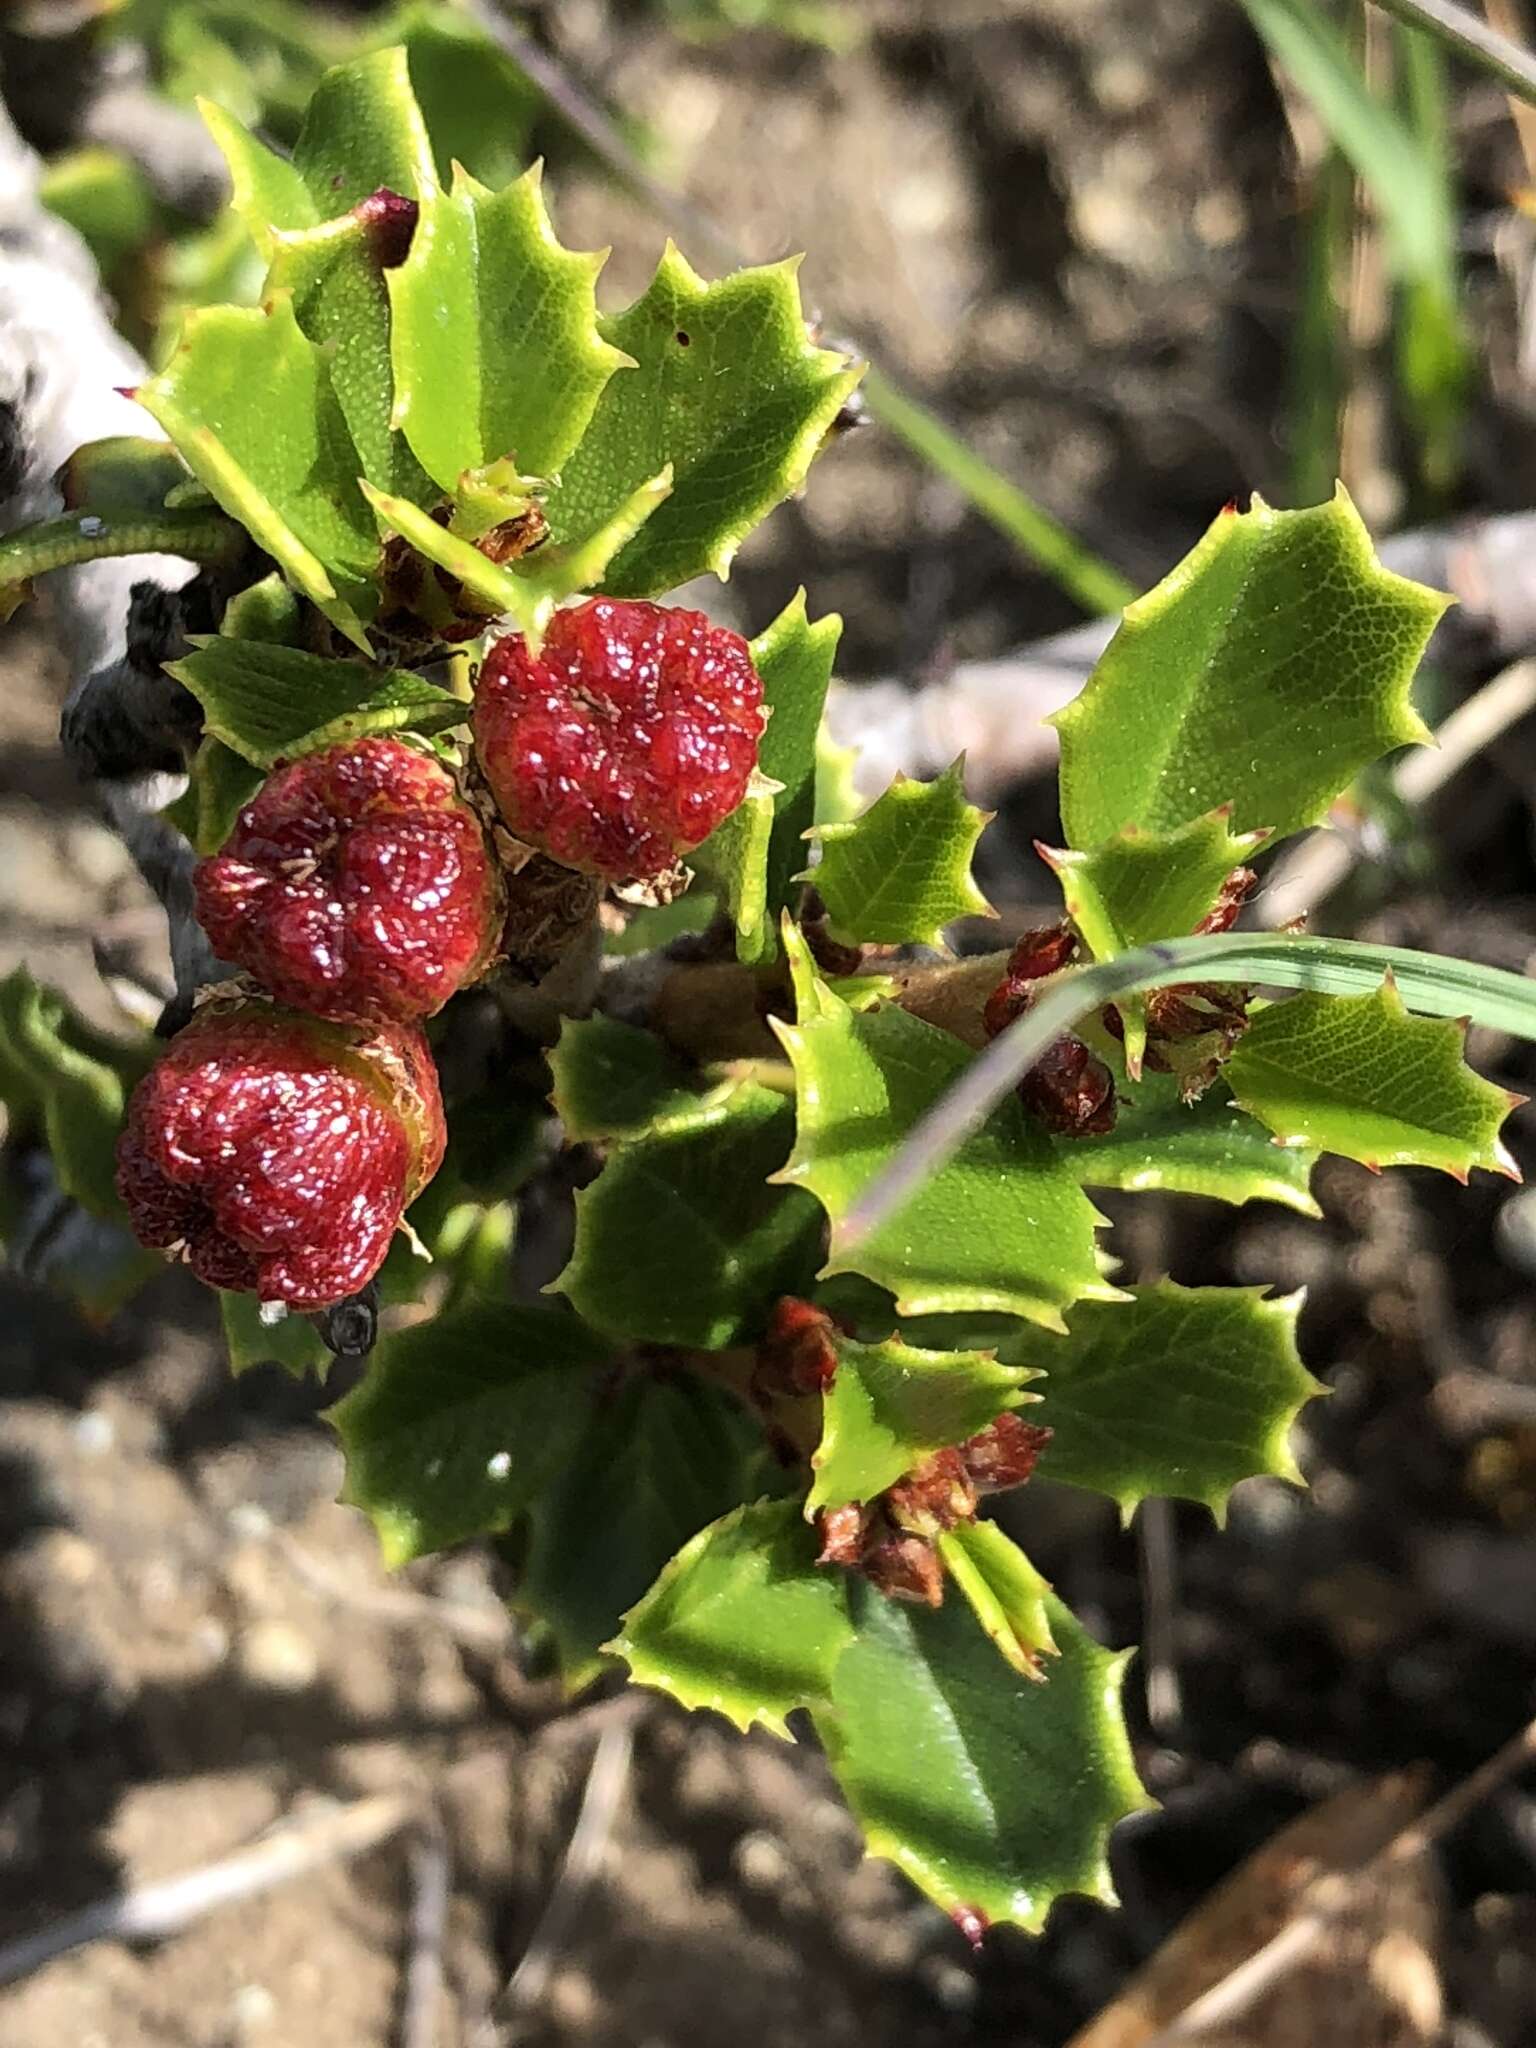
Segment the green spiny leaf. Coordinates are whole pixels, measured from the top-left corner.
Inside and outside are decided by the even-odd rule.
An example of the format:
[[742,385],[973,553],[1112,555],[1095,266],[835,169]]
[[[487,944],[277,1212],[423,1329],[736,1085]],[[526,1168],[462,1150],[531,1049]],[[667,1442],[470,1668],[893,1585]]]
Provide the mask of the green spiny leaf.
[[1137,1084],[1118,1084],[1119,1110],[1114,1129],[1103,1135],[1063,1141],[1063,1160],[1083,1187],[1137,1192],[1162,1191],[1205,1196],[1235,1204],[1259,1200],[1273,1201],[1313,1217],[1321,1213],[1309,1190],[1317,1154],[1312,1148],[1277,1148],[1266,1128],[1234,1104],[1221,1086],[1211,1088],[1197,1102],[1185,1104],[1173,1075],[1146,1072]]
[[1028,1374],[999,1363],[994,1355],[979,1351],[925,1351],[895,1339],[868,1345],[837,1334],[833,1340],[837,1356],[836,1376],[823,1398],[823,1435],[811,1462],[815,1478],[806,1506],[807,1514],[853,1502],[868,1502],[935,1450],[964,1441],[1030,1397],[1021,1391]]
[[1470,1072],[1463,1061],[1465,1026],[1452,1019],[1412,1018],[1390,976],[1374,994],[1349,998],[1303,993],[1267,1007],[1254,1016],[1224,1074],[1238,1104],[1270,1128],[1279,1144],[1334,1152],[1372,1167],[1417,1164],[1439,1167],[1464,1181],[1473,1166],[1519,1178],[1498,1133],[1517,1097]]
[[1057,1654],[1047,1603],[1051,1588],[1023,1553],[994,1522],[974,1521],[941,1533],[937,1546],[948,1575],[964,1596],[988,1637],[1018,1674],[1031,1680],[1046,1678],[1040,1657]]
[[1039,1684],[1009,1666],[965,1602],[950,1598],[937,1610],[898,1606],[861,1585],[854,1590],[856,1638],[837,1663],[831,1707],[812,1710],[832,1767],[874,1853],[890,1859],[943,1909],[968,1920],[1009,1921],[1038,1932],[1055,1897],[1075,1891],[1113,1902],[1105,1850],[1114,1823],[1145,1805],[1120,1713],[1119,1693],[1127,1658],[1100,1648],[1053,1595],[1042,1594],[1046,1620],[1058,1649]]
[[430,135],[440,181],[449,182],[455,160],[494,189],[517,177],[526,160],[529,130],[543,99],[524,73],[469,20],[438,5],[420,4],[406,7],[387,18],[385,33],[406,50],[412,88]]
[[794,1123],[789,1103],[771,1091],[749,1083],[681,1123],[653,1130],[616,1147],[596,1181],[576,1196],[576,1242],[569,1265],[555,1284],[593,1325],[617,1336],[714,1350],[754,1338],[780,1295],[808,1293],[818,1263],[822,1227],[815,1204],[797,1189],[768,1183],[789,1152]]
[[565,1019],[557,1045],[548,1056],[553,1076],[552,1102],[571,1143],[639,1136],[658,1129],[685,1128],[703,1119],[712,1120],[731,1088],[730,1082],[701,1090],[698,1076],[677,1060],[653,1032],[630,1026],[599,1013],[585,1019]]
[[620,1635],[606,1648],[627,1660],[633,1681],[663,1689],[689,1709],[709,1708],[722,1714],[745,1733],[756,1722],[788,1740],[786,1717],[793,1709],[829,1702],[836,1662],[853,1637],[845,1578],[816,1566],[816,1543],[793,1500],[770,1500],[739,1507],[701,1531],[670,1561],[642,1600],[625,1616]]
[[436,175],[430,140],[413,92],[406,52],[396,45],[333,67],[323,76],[310,101],[293,152],[293,165],[305,182],[320,219],[335,218],[381,188],[423,201],[436,190]]
[[807,337],[793,262],[744,271],[707,286],[670,244],[646,293],[624,313],[601,324],[604,338],[637,366],[608,381],[587,433],[565,462],[547,508],[556,540],[578,538],[604,523],[637,486],[670,464],[673,494],[616,558],[604,581],[610,595],[655,597],[708,570],[725,576],[744,535],[802,481],[828,427],[862,373],[834,352],[816,348]]
[[1283,836],[1317,820],[1362,767],[1390,749],[1429,737],[1409,701],[1409,681],[1447,600],[1381,568],[1360,519],[1342,489],[1329,505],[1279,513],[1256,499],[1249,513],[1223,512],[1191,554],[1156,589],[1127,608],[1123,624],[1080,697],[1053,718],[1062,738],[1061,808],[1071,846],[1095,849],[1128,824],[1163,833],[1228,803],[1235,832],[1269,829]]
[[899,777],[865,814],[850,822],[818,825],[813,833],[823,849],[820,862],[809,874],[825,904],[832,933],[848,943],[939,944],[946,925],[963,916],[992,914],[971,875],[971,858],[988,817],[964,798],[962,759],[930,784]]
[[1098,1218],[1043,1131],[1027,1120],[1015,1097],[1005,1100],[958,1152],[855,1251],[842,1249],[838,1226],[906,1137],[970,1062],[971,1054],[956,1038],[892,1005],[856,1013],[815,974],[798,934],[786,923],[786,942],[795,976],[798,1022],[774,1022],[795,1072],[798,1095],[797,1139],[781,1178],[813,1192],[832,1220],[831,1256],[823,1274],[859,1273],[892,1291],[902,1315],[996,1311],[1059,1327],[1063,1308],[1085,1295],[1112,1293],[1099,1278],[1093,1232]]
[[603,1668],[603,1648],[619,1634],[624,1618],[676,1554],[706,1525],[764,1491],[760,1435],[734,1397],[693,1377],[664,1380],[637,1376],[616,1392],[600,1378],[590,1384],[587,1401],[569,1404],[582,1433],[573,1447],[564,1450],[555,1476],[533,1507],[517,1603],[548,1626],[568,1685],[579,1686]]
[[460,1540],[508,1527],[572,1454],[586,1421],[582,1395],[609,1348],[573,1318],[551,1311],[476,1303],[386,1337],[362,1382],[332,1413],[348,1460],[343,1499],[368,1513],[376,1527],[390,1567]]
[[300,590],[355,644],[368,651],[362,618],[375,601],[370,579],[379,554],[376,523],[355,482],[360,464],[320,351],[302,334],[288,297],[280,294],[263,309],[217,307],[189,314],[178,348],[164,371],[139,387],[136,396],[167,431],[187,462],[225,511],[242,523]]
[[311,195],[303,177],[292,162],[260,143],[234,115],[210,98],[198,98],[198,111],[228,165],[232,182],[231,203],[264,257],[270,258],[274,244],[273,229],[298,230],[314,227],[324,217]]
[[427,735],[467,721],[469,707],[449,692],[413,673],[324,658],[296,649],[218,635],[197,641],[193,653],[166,667],[195,695],[204,709],[205,730],[259,768],[271,768],[280,760],[368,734],[409,730]]
[[1223,880],[1235,868],[1244,865],[1267,836],[1263,831],[1234,836],[1229,829],[1229,812],[1223,808],[1171,830],[1148,832],[1129,825],[1089,852],[1040,849],[1061,883],[1065,907],[1095,959],[1104,959],[1155,940],[1190,933],[1214,905]]
[[[514,184],[494,194],[460,169],[451,191],[426,197],[406,261],[388,274],[394,317],[395,418],[427,472],[450,494],[464,471],[510,456],[522,471],[553,477],[568,463],[612,374],[628,359],[598,332],[594,285],[603,258],[563,250],[550,227],[537,166]],[[583,540],[667,464],[665,453],[593,508],[594,517],[558,528],[556,539]]]
[[776,917],[789,901],[792,883],[803,859],[803,839],[814,821],[818,733],[842,624],[836,614],[809,622],[803,589],[751,645],[752,661],[761,679],[769,718],[759,751],[761,775],[780,786],[773,794],[748,798],[693,858],[719,876],[736,921],[738,957],[747,963],[770,959],[776,947]]
[[1003,1347],[1009,1361],[1046,1370],[1040,1418],[1054,1433],[1041,1459],[1040,1474],[1110,1495],[1127,1515],[1147,1496],[1166,1495],[1202,1502],[1222,1517],[1232,1486],[1259,1473],[1300,1480],[1288,1443],[1289,1430],[1303,1404],[1323,1390],[1302,1365],[1294,1337],[1301,1296],[1266,1300],[1262,1288],[1184,1287],[1164,1280],[1114,1304],[1085,1302],[1071,1312],[1067,1336],[1047,1338],[1023,1329]]

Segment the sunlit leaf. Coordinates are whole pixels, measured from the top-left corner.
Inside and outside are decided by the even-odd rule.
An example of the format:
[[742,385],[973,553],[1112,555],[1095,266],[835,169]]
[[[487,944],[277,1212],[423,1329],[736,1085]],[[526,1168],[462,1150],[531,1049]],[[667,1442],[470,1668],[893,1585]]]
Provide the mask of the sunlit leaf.
[[822,857],[812,873],[834,936],[851,943],[938,944],[947,925],[963,916],[990,913],[990,907],[971,876],[971,859],[988,816],[965,801],[962,762],[958,761],[930,784],[900,777],[862,816],[845,823],[822,823],[815,831]]

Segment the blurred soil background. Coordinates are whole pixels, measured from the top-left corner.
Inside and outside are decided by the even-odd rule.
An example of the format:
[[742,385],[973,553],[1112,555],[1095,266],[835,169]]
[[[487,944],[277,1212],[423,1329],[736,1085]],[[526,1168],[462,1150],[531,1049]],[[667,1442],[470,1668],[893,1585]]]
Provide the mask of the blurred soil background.
[[[1043,1570],[1107,1642],[1152,1642],[1130,1685],[1140,1761],[1163,1809],[1125,1827],[1115,1857],[1122,1908],[1066,1902],[1037,1941],[1003,1929],[975,1957],[952,1926],[860,1847],[817,1758],[645,1699],[565,1705],[519,1669],[488,1560],[471,1552],[405,1574],[414,1603],[390,1604],[369,1525],[343,1506],[321,1390],[263,1368],[231,1381],[206,1298],[173,1273],[102,1329],[14,1278],[0,1280],[0,1943],[104,1895],[224,1855],[315,1800],[429,1780],[440,1788],[451,1869],[443,2048],[497,2038],[586,2048],[1058,2046],[1092,2018],[1220,1877],[1314,1801],[1414,1762],[1450,1783],[1500,1746],[1536,1707],[1536,1214],[1508,1185],[1333,1166],[1318,1179],[1326,1220],[1195,1202],[1117,1202],[1134,1276],[1306,1286],[1303,1354],[1332,1390],[1297,1435],[1310,1493],[1263,1480],[1239,1489],[1226,1530],[1181,1507],[1140,1538],[1091,1501],[1036,1484],[1008,1512]],[[1290,503],[1304,460],[1291,388],[1306,255],[1305,112],[1287,104],[1236,0],[875,0],[841,9],[864,33],[840,52],[767,31],[692,42],[649,0],[561,0],[528,16],[535,33],[646,137],[654,159],[756,261],[805,247],[807,298],[1137,586],[1156,580],[1226,500],[1253,489]],[[380,2048],[398,2038],[401,1952],[419,1876],[398,1839],[149,1947],[92,1946],[0,1992],[2,2048]],[[920,683],[1073,622],[1081,611],[884,429],[850,435],[746,551],[727,601],[759,624],[800,584],[846,619],[843,674]],[[1476,367],[1454,483],[1428,489],[1390,390],[1376,288],[1343,286],[1338,322],[1353,333],[1350,484],[1377,526],[1536,505],[1536,391],[1519,378],[1532,231],[1507,198],[1527,174],[1502,95],[1464,78],[1453,95],[1460,263]],[[55,751],[64,674],[37,619],[0,642],[0,969],[21,961],[106,1019],[97,952],[154,948],[155,908]],[[1370,1957],[1391,2023],[1234,2036],[1262,2048],[1299,2040],[1515,2048],[1536,2039],[1536,1796],[1515,1779],[1451,1835],[1410,1930],[1390,1919]],[[1396,857],[1357,880],[1332,925],[1521,969],[1536,958],[1536,723],[1467,768]],[[575,245],[611,244],[614,298],[644,284],[664,230],[551,123],[556,224]],[[632,1749],[595,1862],[560,1931],[538,1935],[598,1741]],[[66,117],[46,96],[65,55],[0,34],[12,111],[32,133]],[[476,2031],[532,1936],[538,1948],[514,2028]],[[1473,1059],[1502,1083],[1536,1093],[1529,1050],[1484,1037]],[[1005,848],[1053,827],[1046,782],[1010,798]],[[1015,919],[1050,894],[1021,858],[986,877]],[[1536,1160],[1536,1118],[1512,1121],[1515,1152]]]

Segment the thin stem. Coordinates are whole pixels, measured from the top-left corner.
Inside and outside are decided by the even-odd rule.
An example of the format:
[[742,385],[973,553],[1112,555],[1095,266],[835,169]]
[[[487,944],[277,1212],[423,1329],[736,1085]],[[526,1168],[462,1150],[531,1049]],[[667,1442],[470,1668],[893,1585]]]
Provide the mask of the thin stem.
[[1536,56],[1493,28],[1457,0],[1373,0],[1377,6],[1412,27],[1424,31],[1498,79],[1508,91],[1520,99],[1536,105]]

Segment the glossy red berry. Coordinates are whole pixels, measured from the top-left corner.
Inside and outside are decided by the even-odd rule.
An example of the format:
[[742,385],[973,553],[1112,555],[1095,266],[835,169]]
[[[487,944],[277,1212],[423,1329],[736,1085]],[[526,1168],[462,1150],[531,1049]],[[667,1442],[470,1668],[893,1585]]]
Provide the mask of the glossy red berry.
[[445,1132],[435,1069],[425,1041],[415,1029],[332,1024],[259,1002],[208,1003],[176,1038],[134,1092],[118,1148],[117,1186],[138,1239],[151,1248],[182,1254],[206,1283],[308,1311],[329,1306],[355,1293],[377,1273],[405,1208],[441,1164]]
[[480,976],[498,949],[503,909],[501,875],[478,819],[444,766],[399,739],[375,736],[305,756],[276,771],[242,813],[221,853],[200,863],[195,878],[197,916],[219,956],[245,969],[280,1002],[338,1020],[411,1022],[433,1014],[462,986]]
[[763,722],[761,686],[746,641],[698,613],[637,601],[596,598],[555,615],[537,658],[518,634],[494,645],[478,677],[473,724],[478,764],[512,833],[556,860],[610,882],[656,880],[711,833],[743,800],[755,765]]

